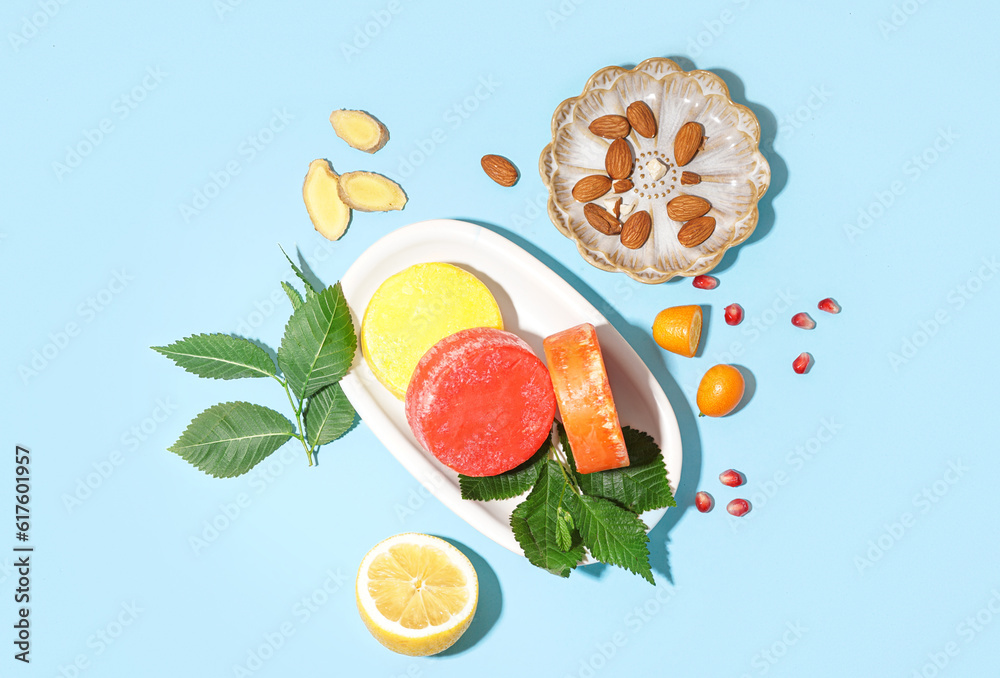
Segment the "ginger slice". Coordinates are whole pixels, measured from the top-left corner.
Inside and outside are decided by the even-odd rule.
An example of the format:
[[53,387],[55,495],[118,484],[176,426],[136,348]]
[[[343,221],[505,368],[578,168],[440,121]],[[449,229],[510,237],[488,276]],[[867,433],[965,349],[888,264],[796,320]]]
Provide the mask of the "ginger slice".
[[402,210],[407,201],[407,196],[398,184],[385,176],[373,172],[356,171],[339,175],[338,188],[340,198],[349,207],[364,212],[398,210]]
[[364,111],[343,109],[334,111],[330,114],[330,122],[337,135],[353,148],[370,153],[374,153],[383,147],[389,139],[389,134],[386,126],[373,116]]
[[310,163],[303,185],[303,199],[310,218],[316,230],[328,240],[337,240],[342,236],[351,220],[351,210],[341,199],[338,191],[339,177],[326,159],[316,159]]

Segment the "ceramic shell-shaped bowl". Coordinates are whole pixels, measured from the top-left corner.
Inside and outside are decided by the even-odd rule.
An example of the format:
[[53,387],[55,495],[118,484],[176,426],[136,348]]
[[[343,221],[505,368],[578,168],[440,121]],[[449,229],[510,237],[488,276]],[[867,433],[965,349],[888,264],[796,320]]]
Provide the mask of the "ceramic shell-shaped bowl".
[[[549,190],[548,213],[555,226],[576,244],[583,257],[599,269],[622,272],[643,283],[661,283],[675,276],[693,276],[708,272],[720,261],[727,249],[748,239],[758,220],[757,204],[770,184],[770,167],[759,150],[760,126],[750,109],[731,101],[726,83],[711,72],[696,70],[686,72],[670,59],[652,58],[629,70],[613,66],[599,70],[590,78],[580,96],[567,99],[557,107],[552,120],[553,141],[541,152],[539,173]],[[605,173],[605,157],[611,141],[589,132],[589,124],[598,117],[610,114],[626,115],[627,105],[640,100],[648,103],[658,124],[657,136],[648,139],[632,130],[627,137],[635,159],[632,189],[619,195],[611,192],[593,202],[602,207],[605,199],[620,197],[635,204],[633,212],[647,210],[652,218],[652,232],[645,244],[635,250],[624,247],[618,236],[603,235],[584,219],[583,204],[575,200],[571,192],[576,183],[585,176]],[[716,218],[716,229],[706,241],[693,248],[682,247],[676,236],[683,224],[667,217],[666,202],[683,193],[707,199],[713,207],[707,215]],[[691,120],[703,125],[705,138],[702,148],[686,166],[678,167],[674,157],[674,139],[680,127]],[[654,158],[666,166],[666,173],[656,182],[648,175],[645,164]],[[701,174],[701,182],[694,185],[681,185],[683,170]]]

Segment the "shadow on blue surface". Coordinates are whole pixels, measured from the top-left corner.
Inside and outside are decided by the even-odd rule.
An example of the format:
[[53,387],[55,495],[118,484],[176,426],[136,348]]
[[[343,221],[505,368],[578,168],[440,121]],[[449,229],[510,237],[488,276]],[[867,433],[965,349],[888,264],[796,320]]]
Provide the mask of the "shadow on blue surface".
[[711,323],[707,321],[711,317],[712,308],[711,304],[700,304],[702,311],[703,320],[699,345],[694,357],[702,357],[708,344],[711,330]]
[[472,622],[467,630],[453,646],[432,657],[447,657],[461,654],[472,648],[485,637],[498,621],[502,610],[502,593],[497,576],[486,560],[466,545],[454,539],[440,535],[435,535],[453,545],[469,558],[477,574],[479,589],[478,606]]
[[[663,351],[653,341],[649,328],[632,325],[623,318],[615,308],[557,260],[520,235],[493,224],[472,218],[458,216],[454,218],[479,225],[507,238],[539,260],[567,282],[602,313],[642,358],[667,396],[676,416],[682,441],[683,471],[676,498],[678,507],[669,509],[649,535],[650,560],[652,568],[673,583],[667,548],[669,531],[677,524],[686,509],[693,504],[700,478],[702,463],[701,443],[695,417],[681,388],[669,373],[663,360]],[[600,578],[608,567],[604,564],[596,563],[579,569],[581,573]]]
[[744,394],[737,406],[729,415],[737,413],[746,407],[752,399],[756,390],[756,380],[754,375],[746,366],[739,364],[732,364],[743,376],[745,383],[745,387]]

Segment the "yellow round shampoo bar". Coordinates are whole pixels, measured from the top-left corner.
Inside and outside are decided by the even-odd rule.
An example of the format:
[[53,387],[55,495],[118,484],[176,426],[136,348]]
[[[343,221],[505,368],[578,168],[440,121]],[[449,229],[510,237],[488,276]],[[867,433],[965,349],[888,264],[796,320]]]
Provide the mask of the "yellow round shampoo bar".
[[385,280],[376,291],[369,302],[362,321],[361,338],[362,351],[367,364],[378,380],[398,398],[402,400],[416,365],[424,354],[440,340],[462,330],[478,327],[503,328],[503,323],[497,302],[487,287],[472,274],[451,264],[441,263],[426,263],[411,266]]

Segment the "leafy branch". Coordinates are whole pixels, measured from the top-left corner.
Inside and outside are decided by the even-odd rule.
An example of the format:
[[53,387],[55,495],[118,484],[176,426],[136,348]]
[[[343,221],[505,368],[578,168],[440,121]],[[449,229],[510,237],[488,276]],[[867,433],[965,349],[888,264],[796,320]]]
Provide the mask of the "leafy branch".
[[566,578],[582,559],[586,549],[598,561],[623,567],[654,583],[647,544],[646,526],[638,515],[646,511],[676,505],[668,480],[664,461],[656,442],[647,434],[625,426],[623,432],[630,463],[628,467],[587,474],[577,473],[569,441],[562,426],[557,422],[554,427],[554,435],[524,464],[506,473],[488,477],[459,476],[462,498],[482,501],[514,498],[529,493],[511,514],[511,528],[530,563]]
[[305,286],[305,299],[288,282],[281,283],[293,309],[277,353],[277,364],[265,349],[245,338],[220,333],[193,335],[165,346],[151,347],[198,377],[214,379],[272,378],[283,388],[294,415],[295,423],[273,409],[244,402],[231,402],[214,406],[199,414],[169,449],[202,471],[216,477],[233,477],[245,473],[293,437],[301,442],[310,466],[319,447],[339,438],[353,425],[355,414],[339,383],[350,367],[356,350],[356,339],[352,318],[339,283],[319,291],[312,286],[298,267],[289,259],[292,269]]

